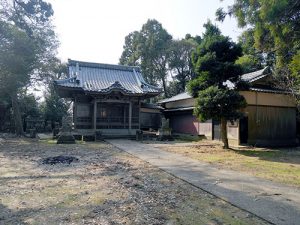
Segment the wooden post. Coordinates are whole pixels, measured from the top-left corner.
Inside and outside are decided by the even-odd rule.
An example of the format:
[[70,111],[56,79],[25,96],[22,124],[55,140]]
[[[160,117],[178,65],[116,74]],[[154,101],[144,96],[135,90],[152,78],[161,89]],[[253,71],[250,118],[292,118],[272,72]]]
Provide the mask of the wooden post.
[[141,128],[141,102],[140,99],[138,103],[139,105],[139,111],[138,115],[139,117],[138,119],[139,123],[139,131]]
[[132,103],[130,100],[129,105],[129,134],[131,134],[132,124]]
[[123,104],[123,129],[127,128],[126,127],[126,104]]
[[74,99],[73,112],[73,118],[74,128],[77,129],[77,99],[75,95]]
[[95,132],[97,128],[97,126],[96,128],[97,118],[97,102],[95,98],[94,103],[94,107],[93,122],[93,126]]

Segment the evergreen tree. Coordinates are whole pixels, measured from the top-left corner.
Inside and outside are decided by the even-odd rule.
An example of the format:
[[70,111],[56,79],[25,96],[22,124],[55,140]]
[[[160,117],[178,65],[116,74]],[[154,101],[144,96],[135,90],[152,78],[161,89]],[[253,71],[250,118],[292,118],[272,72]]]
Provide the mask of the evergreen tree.
[[194,74],[191,59],[191,52],[197,47],[197,42],[193,40],[192,36],[186,36],[187,39],[177,40],[173,40],[170,46],[169,50],[168,67],[171,73],[174,82],[169,82],[168,88],[170,96],[178,94],[185,91],[186,85],[194,76]]
[[54,88],[52,84],[48,89],[47,93],[45,95],[45,100],[42,105],[42,112],[44,117],[46,121],[51,121],[53,126],[54,122],[57,122],[62,123],[62,120],[63,116],[67,115],[70,107],[70,103],[66,102],[67,101],[59,97]]
[[280,85],[299,90],[300,77],[299,70],[297,72],[297,63],[295,64],[300,54],[300,0],[278,0],[274,1],[266,0],[255,1],[243,0],[236,0],[233,5],[229,6],[226,11],[222,8],[217,10],[216,15],[218,20],[223,21],[227,15],[237,17],[239,27],[245,28],[252,32],[253,42],[253,47],[258,51],[268,56],[268,63],[273,62],[275,72],[278,76]]
[[125,65],[136,65],[140,66],[147,82],[154,85],[160,83],[162,84],[164,92],[166,97],[168,97],[167,88],[167,73],[168,69],[167,67],[168,51],[172,38],[172,37],[163,27],[158,21],[149,19],[142,27],[141,31],[135,31],[131,33],[125,37],[125,43],[123,47],[123,52],[120,59],[120,64]]
[[242,54],[242,50],[240,46],[231,41],[229,37],[226,37],[221,34],[220,30],[209,21],[209,22],[204,25],[206,31],[203,35],[203,40],[192,55],[192,61],[197,77],[189,82],[188,89],[193,96],[197,98],[194,113],[202,122],[208,119],[221,120],[221,134],[225,149],[229,149],[227,134],[227,120],[235,120],[241,116],[240,109],[244,107],[246,103],[244,97],[239,94],[238,90],[242,83],[239,76],[242,72],[242,68],[234,63]]
[[42,113],[46,121],[51,121],[53,126],[55,122],[63,123],[62,122],[62,120],[63,116],[67,115],[71,105],[71,102],[68,101],[59,97],[59,96],[55,90],[53,83],[54,80],[63,79],[67,78],[67,66],[66,64],[61,62],[60,60],[56,59],[57,60],[53,60],[49,65],[50,66],[49,70],[49,73],[47,77],[46,90],[44,94],[45,98],[45,100],[42,104]]
[[235,63],[241,66],[243,70],[243,73],[248,73],[256,71],[263,68],[264,65],[268,65],[270,62],[267,60],[271,57],[270,56],[259,51],[254,47],[254,42],[255,44],[253,29],[248,29],[241,34],[238,39],[238,42],[241,46],[243,50],[243,54]]
[[19,136],[23,134],[23,126],[19,104],[19,95],[22,89],[23,88],[30,83],[30,75],[34,68],[34,64],[36,63],[35,46],[33,41],[28,36],[25,31],[20,30],[14,25],[10,24],[0,21],[0,66],[0,94],[9,96],[10,100],[12,104],[14,121],[16,132]]
[[43,75],[47,74],[44,69],[46,64],[54,57],[57,46],[56,36],[51,25],[51,19],[53,12],[51,5],[42,0],[0,0],[0,86],[0,93],[7,93],[11,100],[15,123],[16,133],[21,136],[23,132],[21,113],[19,105],[20,95],[28,85],[37,80],[41,80]]

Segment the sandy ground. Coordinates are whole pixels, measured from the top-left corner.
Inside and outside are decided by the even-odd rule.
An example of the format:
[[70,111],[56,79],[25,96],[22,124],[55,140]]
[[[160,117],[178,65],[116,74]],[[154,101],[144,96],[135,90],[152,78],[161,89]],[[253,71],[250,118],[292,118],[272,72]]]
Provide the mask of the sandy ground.
[[[70,145],[58,145],[51,143],[34,141],[27,139],[1,139],[0,144],[0,224],[119,224],[230,224],[265,224],[262,220],[219,199],[180,180],[104,142],[100,143],[90,143]],[[80,161],[69,165],[45,165],[41,163],[44,158],[59,155],[74,156]]]

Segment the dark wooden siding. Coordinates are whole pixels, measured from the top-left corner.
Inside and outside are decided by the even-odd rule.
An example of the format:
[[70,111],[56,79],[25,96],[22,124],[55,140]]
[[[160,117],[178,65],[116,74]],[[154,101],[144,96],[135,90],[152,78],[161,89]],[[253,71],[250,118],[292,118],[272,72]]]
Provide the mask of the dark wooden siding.
[[296,109],[294,108],[277,107],[263,106],[248,106],[245,111],[247,112],[248,116],[248,144],[265,145],[280,145],[291,144],[296,141]]
[[213,140],[221,140],[221,128],[220,121],[216,120],[213,120],[213,133],[212,131],[213,135]]
[[89,103],[84,103],[80,102],[82,103],[75,103],[76,105],[75,110],[76,108],[76,112],[73,112],[76,114],[74,120],[77,120],[75,121],[76,127],[76,129],[92,129],[92,119],[93,105]]
[[179,133],[190,134],[194,135],[198,135],[199,133],[199,123],[197,119],[191,112],[188,112],[184,114],[171,115],[169,116],[170,120],[170,127],[172,128],[172,132]]
[[159,113],[142,112],[140,113],[141,119],[141,129],[148,129],[150,128],[155,129],[159,129],[161,126],[161,114]]
[[5,106],[0,104],[0,130],[2,131],[3,126],[5,122],[5,118],[6,114],[7,111]]

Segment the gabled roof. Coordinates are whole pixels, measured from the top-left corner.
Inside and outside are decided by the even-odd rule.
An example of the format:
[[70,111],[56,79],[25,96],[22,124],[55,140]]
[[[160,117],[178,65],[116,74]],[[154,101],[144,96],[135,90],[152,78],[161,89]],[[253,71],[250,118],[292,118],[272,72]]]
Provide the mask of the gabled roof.
[[266,67],[260,70],[245,74],[244,73],[241,77],[241,79],[244,81],[252,83],[253,82],[269,75],[270,73],[270,68],[268,67]]
[[164,109],[160,106],[156,104],[147,103],[143,102],[141,102],[141,108],[154,109],[162,110]]
[[166,109],[163,111],[168,112],[172,112],[177,111],[175,112],[182,111],[189,111],[194,109],[196,107],[192,106],[190,107],[186,107],[174,108]]
[[[264,67],[266,68],[257,71],[241,75],[241,79],[244,81],[251,83],[252,83],[270,75],[270,68],[268,67]],[[164,99],[158,102],[159,104],[177,101],[192,98],[192,97],[189,93],[185,92],[184,92],[167,99]],[[257,87],[253,86],[255,87],[250,87],[250,91],[262,92],[269,93],[274,93],[281,94],[279,93],[287,94],[292,93],[285,90],[276,89],[272,88],[261,88]],[[234,84],[232,82],[228,81],[227,80],[226,85],[230,86],[234,86]]]
[[94,63],[71,60],[68,61],[69,75],[69,79],[57,80],[56,79],[55,83],[58,87],[62,87],[69,88],[86,92],[107,94],[113,91],[119,91],[126,95],[142,95],[147,94],[156,95],[163,91],[159,88],[146,83],[140,71],[139,67],[134,67],[128,66]]
[[164,99],[158,102],[159,104],[169,102],[177,101],[191,98],[193,97],[187,92],[182,92],[184,93],[181,93],[170,98]]

